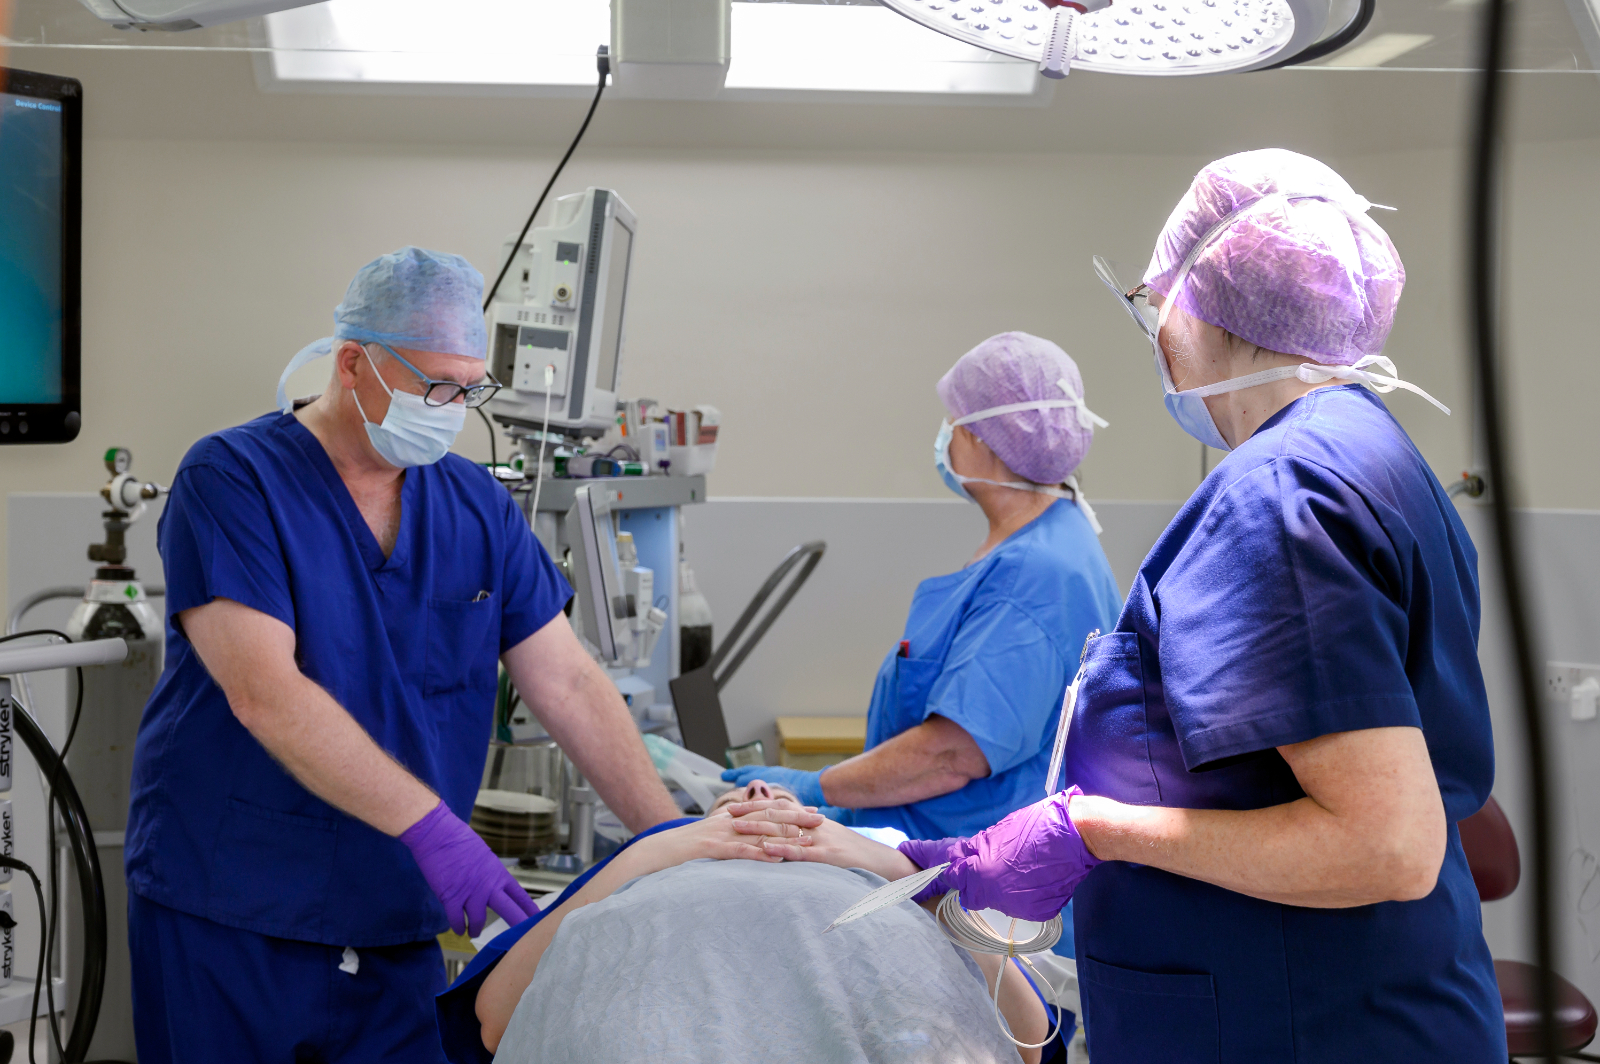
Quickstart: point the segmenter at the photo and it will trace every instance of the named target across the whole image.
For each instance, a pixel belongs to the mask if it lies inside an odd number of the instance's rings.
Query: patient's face
[[[794,794],[786,788],[754,778],[748,785],[731,789],[715,799],[707,815],[715,815],[723,811],[726,806],[738,802],[765,800],[774,800],[781,803],[779,807],[787,805],[797,809],[803,808]]]

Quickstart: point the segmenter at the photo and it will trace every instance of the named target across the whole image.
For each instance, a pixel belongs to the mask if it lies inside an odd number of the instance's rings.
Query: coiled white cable
[[[543,461],[548,430],[554,375],[554,364],[547,364],[544,370],[544,380],[546,395],[543,423],[541,431],[540,444],[536,466],[536,479],[533,503],[533,518],[529,521],[532,525],[537,519],[538,505],[542,484]]]
[[[1055,988],[1027,958],[1026,954],[1046,952],[1058,942],[1063,932],[1063,923],[1060,913],[1040,926],[1038,932],[1031,938],[1019,942],[1014,936],[1018,920],[1012,918],[1006,937],[1000,937],[982,916],[968,911],[961,905],[958,892],[950,891],[941,898],[936,908],[936,918],[947,937],[957,945],[971,952],[1002,956],[1008,961],[1014,958],[1029,969],[1035,980],[1051,987],[1054,996]],[[1056,1005],[1056,1023],[1045,1040],[1038,1044],[1023,1043],[1012,1037],[1001,1018],[998,998],[1006,964],[1003,960],[995,980],[993,995],[994,1015],[1001,1032],[1019,1048],[1044,1048],[1058,1035],[1062,1025],[1062,1009]]]

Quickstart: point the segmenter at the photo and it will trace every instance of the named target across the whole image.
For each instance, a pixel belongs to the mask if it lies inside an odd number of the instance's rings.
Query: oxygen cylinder
[[[83,709],[65,765],[76,783],[91,825],[98,832],[122,832],[126,827],[130,795],[133,746],[144,707],[162,671],[164,644],[163,620],[130,567],[102,566],[67,623],[66,633],[75,641],[120,637],[128,644],[128,657],[120,663],[83,670]],[[67,712],[70,716],[77,699],[76,672],[69,672]]]
[[[130,474],[131,454],[115,447],[106,453],[105,462],[114,479],[101,492],[111,507],[103,514],[106,540],[89,546],[88,558],[100,564],[83,598],[68,620],[65,631],[75,641],[117,637],[127,642],[128,656],[118,664],[82,669],[82,710],[64,763],[76,786],[95,837],[107,901],[107,953],[104,997],[88,1055],[94,1059],[133,1060],[135,1056],[131,1001],[132,967],[128,949],[123,845],[129,810],[134,746],[143,710],[163,670],[165,618],[149,599],[134,569],[126,565],[125,531],[145,511],[145,502],[166,493],[160,485],[139,483]],[[70,888],[63,914],[66,941],[80,941],[84,916]],[[78,699],[78,670],[68,670],[66,711],[68,728]],[[76,1007],[78,981],[68,978],[68,1013]]]

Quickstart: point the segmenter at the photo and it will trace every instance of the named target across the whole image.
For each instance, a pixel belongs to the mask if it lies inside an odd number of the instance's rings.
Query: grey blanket
[[[607,899],[567,916],[516,1009],[496,1056],[496,1064],[588,1064],[599,1061],[748,1062],[1017,1064],[1018,1054],[997,1027],[982,975],[969,957],[949,942],[928,915],[909,902],[822,935],[822,930],[844,909],[884,881],[871,873],[813,864],[700,860],[631,881]]]

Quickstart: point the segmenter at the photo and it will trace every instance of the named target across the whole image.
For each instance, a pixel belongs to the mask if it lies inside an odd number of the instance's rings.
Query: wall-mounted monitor
[[[80,379],[80,316],[82,88],[78,80],[0,67],[0,444],[64,443],[77,437],[81,424]]]

